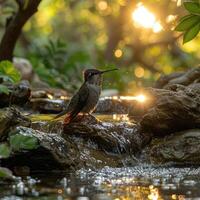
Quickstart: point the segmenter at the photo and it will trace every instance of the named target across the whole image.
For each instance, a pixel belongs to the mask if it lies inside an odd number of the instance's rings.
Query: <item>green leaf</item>
[[[22,149],[27,150],[35,149],[39,146],[38,143],[38,139],[32,136],[25,135],[19,134],[14,134],[16,135],[11,135],[10,138],[10,144],[11,148],[15,151],[18,151]]]
[[[197,23],[199,23],[200,19],[200,16],[192,15],[188,15],[188,17],[184,17],[184,19],[181,19],[180,23],[179,23],[175,29],[175,31],[182,31],[180,32],[188,30],[189,28],[193,26]]]
[[[12,171],[10,171],[10,170],[6,168],[0,167],[0,178],[5,178],[12,179],[13,177]]]
[[[0,93],[4,93],[8,95],[10,90],[9,90],[7,86],[0,84]]]
[[[11,152],[11,151],[8,145],[6,144],[0,144],[0,159],[3,158],[8,158]]]
[[[184,7],[191,13],[196,14],[200,14],[200,4],[199,3],[191,2],[184,2]]]
[[[183,37],[183,44],[190,41],[191,40],[199,33],[200,29],[200,23],[197,24],[193,27],[187,31],[186,32]]]
[[[8,61],[3,61],[1,62],[0,63],[0,75],[4,76],[8,76],[12,81],[13,83],[18,82],[21,78],[20,72],[13,66],[12,62]]]

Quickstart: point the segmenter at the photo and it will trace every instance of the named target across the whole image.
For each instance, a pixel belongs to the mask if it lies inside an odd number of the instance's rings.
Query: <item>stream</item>
[[[146,199],[158,200],[165,199],[179,199],[177,200],[193,199],[197,200],[200,199],[200,177],[199,179],[200,172],[200,168],[190,167],[177,168],[168,166],[166,167],[155,167],[148,165],[141,165],[132,167],[116,168],[103,167],[103,169],[95,171],[90,169],[84,170],[84,169],[71,173],[62,172],[56,171],[50,174],[47,172],[38,172],[31,177],[26,177],[22,178],[16,177],[15,182],[4,182],[0,181],[0,196],[2,200],[20,200],[25,199],[29,200],[36,199],[47,199],[70,200],[74,199],[81,200],[112,200],[110,199],[119,200],[126,200],[133,199],[137,200]]]
[[[161,167],[143,163],[139,160],[138,164],[134,165],[131,167],[125,166],[121,168],[114,168],[106,166],[101,169],[84,169],[73,171],[64,171],[60,170],[48,171],[36,171],[31,174],[31,176],[20,177],[16,177],[11,181],[0,180],[0,200],[22,200],[24,199],[29,200],[39,199],[44,200],[91,200],[127,200],[131,199],[138,200],[166,200],[172,199],[173,200],[192,200],[190,199],[199,200],[200,198],[200,167],[190,166],[181,167],[170,165],[166,165]],[[116,122],[121,121],[128,122],[129,120],[126,115],[98,115],[98,119],[109,122]],[[32,121],[51,121],[52,115],[35,115],[31,116]]]

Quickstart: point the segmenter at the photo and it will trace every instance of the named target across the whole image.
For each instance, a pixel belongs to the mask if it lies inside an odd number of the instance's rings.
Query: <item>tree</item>
[[[18,6],[18,10],[16,14],[15,13],[7,19],[7,21],[4,35],[3,36],[0,45],[0,61],[4,60],[8,60],[12,61],[13,56],[13,52],[17,41],[19,37],[21,32],[24,25],[35,12],[37,12],[37,9],[41,1],[42,0],[16,0],[16,2]]]

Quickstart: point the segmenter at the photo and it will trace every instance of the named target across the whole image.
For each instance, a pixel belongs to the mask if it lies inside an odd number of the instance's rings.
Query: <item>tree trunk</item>
[[[19,9],[16,15],[15,14],[7,25],[6,29],[1,41],[0,46],[0,61],[4,60],[8,60],[12,61],[13,56],[13,52],[17,41],[20,35],[22,29],[24,25],[35,12],[37,12],[37,10],[38,6],[41,1],[42,0],[29,0],[28,6],[25,9],[24,6],[25,6],[23,2],[23,1],[18,0],[17,2],[19,6]]]

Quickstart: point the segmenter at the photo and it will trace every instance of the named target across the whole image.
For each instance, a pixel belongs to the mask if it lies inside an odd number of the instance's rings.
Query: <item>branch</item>
[[[175,42],[184,34],[180,34],[179,36],[166,39],[158,41],[153,42],[143,46],[145,47],[143,48],[148,48],[159,45],[167,45]]]
[[[13,56],[13,52],[17,41],[21,33],[22,29],[24,25],[37,10],[37,9],[39,5],[42,0],[29,0],[28,4],[26,8],[24,8],[24,1],[20,0],[16,0],[16,1],[19,6],[18,12],[12,17],[10,21],[7,25],[6,29],[1,41],[0,46],[0,61],[3,60],[8,60],[12,61]]]

